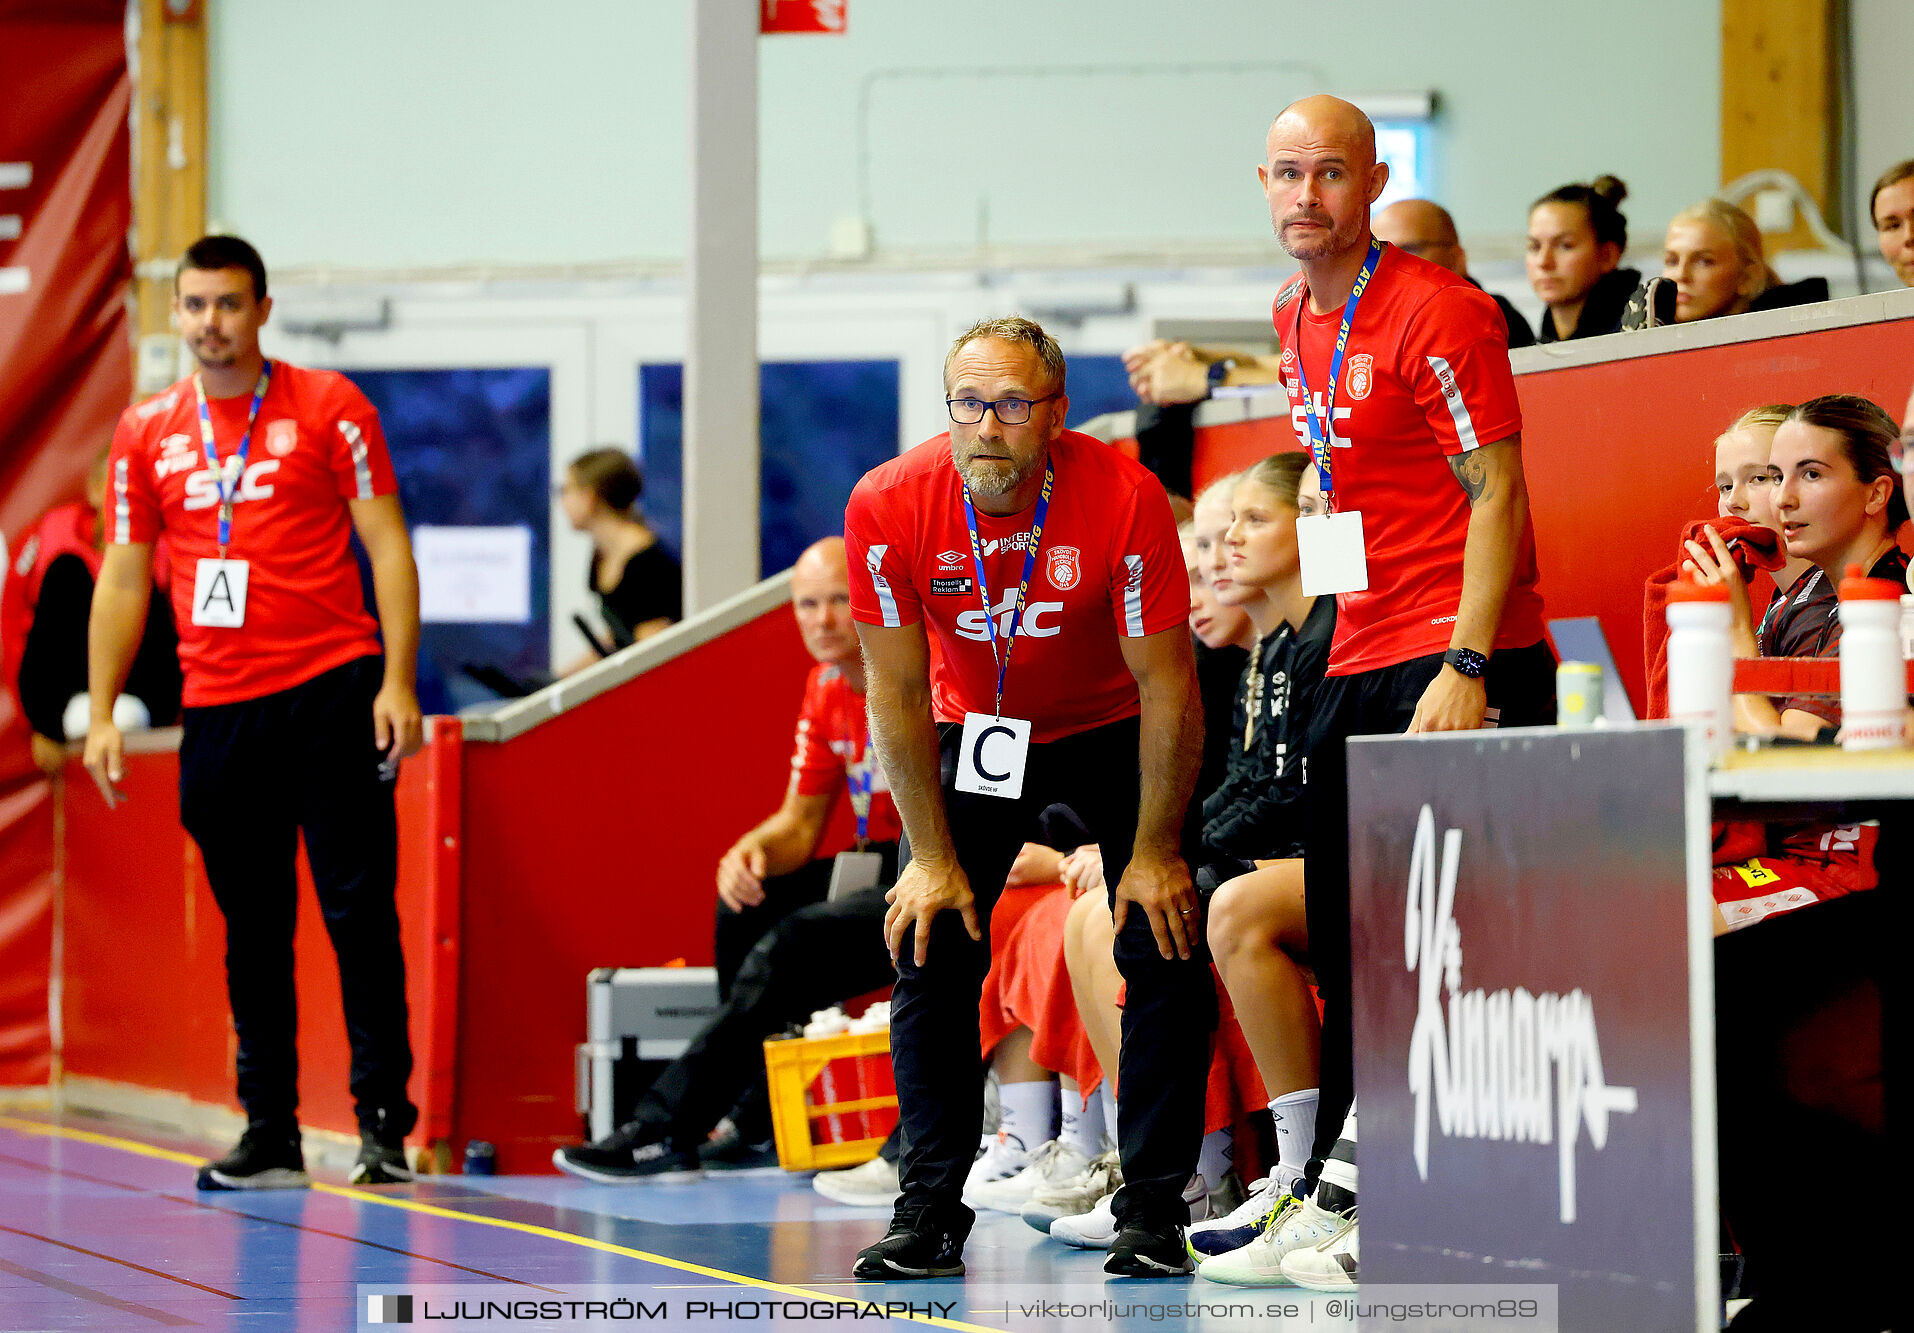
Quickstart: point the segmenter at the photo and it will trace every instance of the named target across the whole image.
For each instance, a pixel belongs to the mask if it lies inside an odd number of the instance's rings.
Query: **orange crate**
[[[855,1166],[873,1158],[897,1121],[897,1105],[888,1031],[840,1034],[828,1037],[769,1040],[764,1045],[773,1124],[780,1164],[789,1171]]]

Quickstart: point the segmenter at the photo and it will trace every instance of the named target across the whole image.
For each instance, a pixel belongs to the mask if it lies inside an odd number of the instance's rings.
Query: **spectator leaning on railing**
[[[1467,253],[1461,242],[1452,216],[1440,205],[1425,199],[1409,199],[1396,202],[1376,214],[1371,227],[1377,238],[1449,270],[1479,288],[1467,270]],[[1507,323],[1510,348],[1531,346],[1536,340],[1535,335],[1514,305],[1501,296],[1492,294]]]
[[[1743,210],[1718,198],[1709,198],[1679,214],[1671,221],[1665,239],[1662,278],[1649,280],[1631,299],[1621,328],[1630,330],[1819,302],[1830,298],[1827,280],[1816,277],[1785,285],[1766,262],[1761,234],[1753,219]]]

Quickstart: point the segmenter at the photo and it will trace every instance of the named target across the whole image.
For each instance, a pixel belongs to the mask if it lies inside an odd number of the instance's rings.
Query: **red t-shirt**
[[[1521,417],[1508,358],[1507,324],[1492,297],[1447,270],[1388,245],[1357,308],[1336,393],[1332,473],[1335,509],[1362,514],[1369,584],[1364,592],[1341,594],[1328,675],[1345,675],[1378,669],[1448,649],[1459,604],[1470,506],[1448,459],[1519,433]],[[1295,436],[1307,447],[1309,438],[1295,358],[1300,354],[1319,420],[1343,308],[1319,316],[1310,311],[1300,275],[1282,288],[1272,309]],[[1534,644],[1544,633],[1532,529],[1525,528],[1494,647],[1513,648]]]
[[[1189,611],[1188,582],[1173,518],[1162,485],[1144,468],[1093,437],[1065,430],[1050,447],[1057,477],[1005,686],[1003,714],[1032,722],[1032,741],[1039,744],[1139,714],[1138,690],[1120,651],[1119,637],[1141,637],[1183,626]],[[998,670],[987,633],[957,471],[944,433],[869,472],[854,489],[844,520],[853,614],[862,623],[895,627],[928,622],[933,712],[938,721],[960,722],[967,713],[993,711]],[[977,515],[985,569],[1002,647],[1016,601],[1035,505],[1013,516]]]
[[[845,796],[848,792],[848,766],[861,763],[869,742],[864,693],[855,690],[838,666],[821,662],[809,672],[797,727],[792,762],[791,787],[801,795]],[[883,771],[872,756],[872,793],[867,837],[874,842],[897,841],[903,829]]]
[[[171,596],[179,633],[185,707],[198,707],[253,699],[290,688],[342,664],[380,651],[376,622],[368,611],[351,545],[348,501],[392,494],[396,483],[376,412],[352,382],[336,372],[300,368],[274,361],[269,392],[258,414],[235,504],[228,558],[249,562],[245,624],[239,628],[204,627],[192,622],[192,600],[199,559],[217,557],[218,474],[205,463],[194,387],[190,378],[122,413],[109,460],[108,540],[117,544],[154,542],[164,533],[171,547]],[[250,393],[208,403],[220,459],[237,449],[252,397]]]

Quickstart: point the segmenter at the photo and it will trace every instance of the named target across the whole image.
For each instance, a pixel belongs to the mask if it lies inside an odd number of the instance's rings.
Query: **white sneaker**
[[[983,1138],[981,1151],[970,1168],[963,1190],[965,1201],[982,1185],[1007,1179],[1019,1173],[1030,1163],[1031,1153],[1017,1140],[1000,1132]]]
[[[858,1166],[818,1172],[813,1179],[813,1187],[821,1195],[836,1202],[853,1206],[892,1207],[901,1192],[896,1166],[880,1157],[876,1157]]]
[[[1358,1285],[1359,1252],[1358,1225],[1352,1210],[1344,1225],[1329,1239],[1313,1247],[1291,1252],[1282,1259],[1281,1268],[1283,1275],[1296,1285],[1315,1291],[1334,1292],[1350,1290]]]
[[[962,1201],[971,1208],[1017,1213],[1035,1192],[1081,1176],[1091,1161],[1075,1145],[1053,1139],[1040,1146],[1028,1159],[1027,1166],[1012,1176],[967,1187]]]
[[[1057,1218],[1050,1226],[1049,1233],[1052,1237],[1076,1248],[1093,1249],[1108,1249],[1118,1231],[1113,1212],[1114,1189],[1096,1202],[1092,1208],[1083,1214]]]
[[[1078,1175],[1036,1190],[1020,1210],[1021,1219],[1038,1231],[1049,1234],[1052,1224],[1060,1218],[1076,1216],[1091,1211],[1099,1200],[1115,1192],[1122,1184],[1119,1153],[1112,1150],[1090,1159]]]
[[[1115,1194],[1114,1190],[1083,1215],[1061,1217],[1052,1223],[1049,1235],[1077,1248],[1108,1249],[1119,1230],[1114,1217],[1113,1204]],[[1208,1185],[1199,1173],[1191,1177],[1182,1194],[1193,1222],[1203,1220],[1208,1214]]]
[[[1190,1254],[1198,1261],[1239,1248],[1256,1237],[1284,1194],[1288,1192],[1301,1173],[1299,1169],[1279,1167],[1253,1185],[1247,1198],[1227,1215],[1192,1224],[1187,1234],[1186,1243]]]
[[[1279,1212],[1254,1239],[1238,1249],[1204,1259],[1197,1268],[1198,1275],[1223,1284],[1249,1286],[1293,1285],[1282,1269],[1282,1258],[1295,1251],[1311,1248],[1342,1232],[1346,1217],[1323,1209],[1309,1199],[1297,1200],[1288,1195]]]

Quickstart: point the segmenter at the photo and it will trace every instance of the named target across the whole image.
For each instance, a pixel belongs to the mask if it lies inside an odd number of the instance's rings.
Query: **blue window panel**
[[[1067,385],[1069,401],[1068,424],[1075,429],[1098,415],[1133,410],[1138,404],[1119,355],[1072,355],[1067,360]]]
[[[759,512],[762,572],[788,568],[810,542],[842,532],[843,513],[853,487],[866,471],[897,455],[901,425],[897,361],[766,362],[760,368],[761,503]],[[641,507],[669,550],[683,558],[682,369],[679,364],[649,364],[639,367],[640,449],[646,479]]]
[[[531,619],[523,624],[428,624],[422,627],[419,672],[420,702],[427,713],[448,712],[496,697],[461,672],[463,663],[490,664],[516,676],[530,676],[549,667],[549,586],[544,574],[550,563],[550,373],[547,367],[350,371],[350,376],[378,410],[393,460],[408,525],[521,526],[531,529]],[[374,605],[367,571],[368,606]]]

